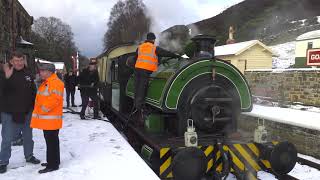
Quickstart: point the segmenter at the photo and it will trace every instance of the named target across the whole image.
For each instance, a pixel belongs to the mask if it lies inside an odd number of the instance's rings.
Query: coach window
[[[113,61],[112,66],[112,78],[111,76],[112,82],[118,82],[118,62],[117,61]]]

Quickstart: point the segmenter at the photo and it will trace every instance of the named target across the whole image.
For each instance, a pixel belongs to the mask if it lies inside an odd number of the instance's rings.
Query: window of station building
[[[313,47],[313,42],[308,42],[307,50],[308,49],[312,49]]]

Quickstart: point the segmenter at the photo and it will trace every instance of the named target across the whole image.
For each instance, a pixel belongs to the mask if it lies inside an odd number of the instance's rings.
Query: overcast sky
[[[113,6],[118,0],[19,0],[22,5],[24,6],[28,13],[36,19],[41,16],[47,17],[52,16],[59,18],[71,26],[75,36],[75,41],[81,52],[88,57],[94,57],[102,52],[102,42],[103,36],[107,29],[107,26],[106,26],[110,11]],[[242,1],[244,0],[174,0],[176,1],[168,0],[143,0],[150,12],[155,23],[153,27],[154,31],[160,32],[174,25],[181,24],[188,24],[194,22],[217,15],[223,10],[230,6]]]

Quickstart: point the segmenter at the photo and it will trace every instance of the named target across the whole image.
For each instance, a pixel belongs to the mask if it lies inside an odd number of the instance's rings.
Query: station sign
[[[320,66],[320,49],[311,49],[307,50],[307,65],[310,66]]]

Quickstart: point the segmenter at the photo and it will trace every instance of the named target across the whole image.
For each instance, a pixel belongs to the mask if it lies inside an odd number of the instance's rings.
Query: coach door
[[[119,111],[120,95],[120,89],[119,78],[119,74],[118,69],[119,71],[118,59],[116,59],[112,61],[111,70],[111,78],[112,94],[111,98],[112,100],[111,104],[113,109]]]

